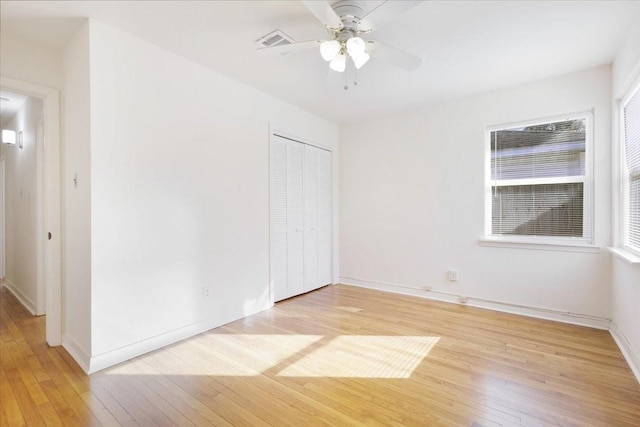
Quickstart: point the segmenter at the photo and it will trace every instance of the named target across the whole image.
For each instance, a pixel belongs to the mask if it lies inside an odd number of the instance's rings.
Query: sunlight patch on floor
[[[353,336],[343,335],[335,338],[325,345],[280,371],[278,375],[287,377],[335,377],[358,378],[409,378],[415,369],[437,343],[440,337],[408,336]]]
[[[210,333],[201,335],[146,355],[136,358],[136,363],[124,363],[105,371],[105,375],[159,375],[202,376],[257,376],[271,369],[280,377],[334,377],[357,378],[408,378],[438,342],[439,337],[417,336],[380,336],[346,335],[331,337],[312,335],[221,334]]]
[[[240,334],[204,334],[194,338],[139,358],[140,361],[145,362],[155,370],[157,374],[167,375],[214,376],[256,376],[302,351],[324,337],[320,335],[262,335]],[[148,375],[150,372],[143,372],[134,364],[125,363],[105,371],[106,375]],[[168,358],[172,360],[164,362]]]

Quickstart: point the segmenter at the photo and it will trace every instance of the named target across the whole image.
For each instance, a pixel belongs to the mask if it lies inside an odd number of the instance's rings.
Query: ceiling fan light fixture
[[[330,63],[330,68],[335,71],[340,72],[344,72],[346,67],[346,54],[344,53],[339,53]]]
[[[320,44],[320,51],[322,58],[326,61],[331,61],[335,59],[341,50],[341,46],[339,40],[331,40],[329,41],[325,41]]]
[[[356,56],[351,55],[351,57],[353,61],[356,68],[356,69],[360,69],[370,58],[369,54],[365,52],[361,54]]]

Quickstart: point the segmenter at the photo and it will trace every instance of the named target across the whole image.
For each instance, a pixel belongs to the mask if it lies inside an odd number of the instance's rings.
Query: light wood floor
[[[0,294],[1,322],[0,425],[189,425],[308,426],[315,425],[518,426],[640,426],[640,388],[608,332],[340,285],[333,286],[277,304],[273,309],[230,324],[87,377],[62,347],[50,348],[44,343],[44,318],[33,318],[5,289]]]

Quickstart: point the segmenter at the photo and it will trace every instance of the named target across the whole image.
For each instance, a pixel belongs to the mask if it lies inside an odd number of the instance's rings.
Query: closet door
[[[276,301],[288,297],[287,274],[287,144],[286,140],[274,137],[271,142],[270,157],[270,223],[271,228],[270,245],[271,284]]]
[[[322,286],[331,283],[332,258],[331,247],[332,238],[331,215],[331,152],[326,150],[318,149],[317,154],[317,231],[318,251],[317,262],[318,286]]]
[[[319,148],[307,145],[305,146],[304,195],[304,221],[305,225],[304,242],[304,280],[306,290],[311,290],[320,286],[318,283],[318,190],[318,168],[317,161]]]
[[[270,158],[270,244],[271,278],[274,300],[277,301],[310,291],[331,282],[331,155],[329,151],[273,135],[271,139]]]
[[[287,280],[288,294],[285,298],[307,291],[304,281],[304,148],[303,144],[292,141],[287,141]]]

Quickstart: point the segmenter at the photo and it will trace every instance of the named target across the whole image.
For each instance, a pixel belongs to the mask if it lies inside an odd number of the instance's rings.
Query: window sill
[[[621,248],[613,247],[609,247],[608,249],[613,255],[629,264],[634,265],[640,265],[640,256],[638,256],[625,249]]]
[[[536,242],[511,239],[485,237],[478,240],[481,246],[523,249],[537,250],[570,252],[591,253],[600,253],[602,248],[598,246],[590,244],[575,242],[567,242],[545,241]]]

